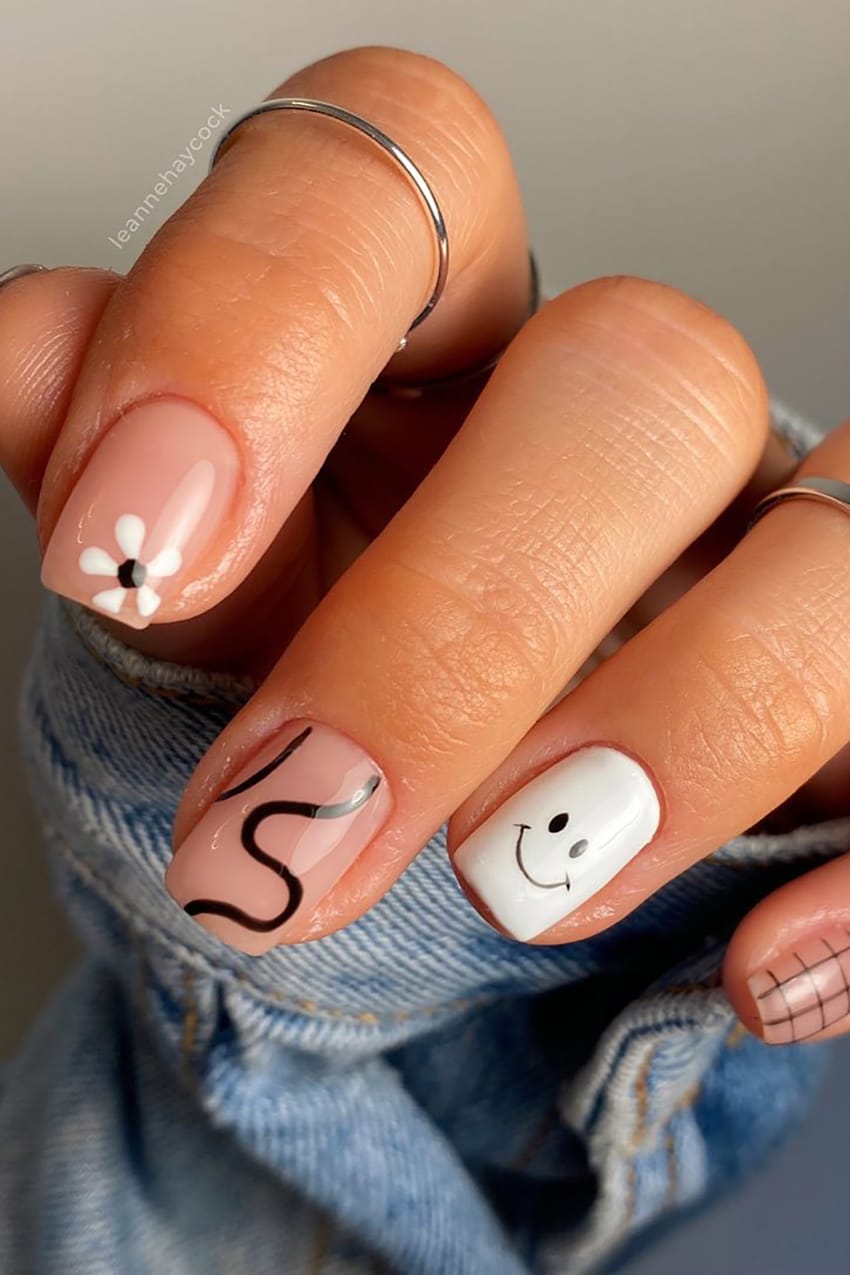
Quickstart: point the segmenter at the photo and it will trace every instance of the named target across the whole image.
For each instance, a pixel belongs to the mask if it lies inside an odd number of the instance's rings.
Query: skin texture
[[[176,819],[177,852],[223,790],[297,718],[320,722],[355,742],[386,777],[386,818],[326,895],[287,923],[285,942],[317,937],[350,922],[383,894],[427,837],[449,816],[451,853],[507,796],[568,752],[592,741],[632,753],[654,779],[663,812],[656,835],[597,895],[533,941],[568,942],[606,928],[700,856],[764,819],[844,810],[849,687],[844,639],[850,519],[801,502],[774,512],[737,544],[754,499],[789,476],[794,464],[767,432],[767,397],[756,361],[738,332],[697,301],[644,279],[598,279],[555,298],[523,326],[529,287],[525,217],[509,154],[486,104],[450,69],[421,56],[371,47],[324,59],[273,91],[336,100],[382,125],[412,153],[439,193],[451,237],[452,266],[445,298],[390,365],[393,377],[442,375],[486,357],[517,333],[494,374],[425,399],[403,399],[366,393],[430,292],[434,243],[419,203],[395,167],[349,132],[315,117],[272,115],[241,128],[212,174],[155,238],[125,281],[105,272],[61,270],[17,280],[0,294],[0,460],[24,500],[37,511],[40,542],[46,548],[78,479],[114,420],[136,401],[177,394],[210,412],[234,442],[241,469],[240,493],[224,526],[192,565],[191,588],[169,595],[145,632],[112,624],[122,638],[157,656],[253,673],[264,684],[201,762]],[[768,952],[765,933],[788,933],[810,876],[762,904],[742,926],[727,958],[727,987],[744,1020],[758,1029],[745,983]],[[555,708],[545,711],[623,615],[636,635]],[[848,430],[832,437],[805,469],[850,479]],[[821,924],[814,893],[806,895],[806,924]]]

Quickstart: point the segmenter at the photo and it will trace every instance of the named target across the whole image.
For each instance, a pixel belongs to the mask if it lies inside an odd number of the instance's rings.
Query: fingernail
[[[590,745],[576,751],[537,776],[506,801],[462,843],[455,857],[455,868],[501,926],[518,940],[529,941],[571,913],[612,879],[652,839],[660,823],[660,803],[652,780],[634,758],[609,746]]]
[[[834,1024],[850,1018],[850,931],[834,928],[820,936],[806,940],[776,958],[769,966],[753,975],[747,982],[761,1023],[761,1036],[769,1044],[788,1044],[812,1039]]]
[[[228,944],[257,956],[283,941],[296,926],[302,931],[317,903],[328,894],[384,824],[392,804],[386,780],[375,762],[352,740],[324,724],[296,720],[259,752],[217,799],[176,852],[165,878],[170,893],[189,915]]]
[[[202,408],[181,398],[158,398],[130,409],[105,433],[72,492],[49,541],[42,568],[43,585],[137,629],[146,628],[165,602],[175,600],[189,581],[192,564],[219,531],[231,504],[241,468],[237,448],[228,432]]]

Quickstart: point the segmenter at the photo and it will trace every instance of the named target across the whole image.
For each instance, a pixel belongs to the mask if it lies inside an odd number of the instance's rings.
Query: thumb
[[[30,511],[34,513],[47,462],[65,416],[84,353],[120,276],[101,269],[62,268],[26,274],[0,285],[0,464]]]

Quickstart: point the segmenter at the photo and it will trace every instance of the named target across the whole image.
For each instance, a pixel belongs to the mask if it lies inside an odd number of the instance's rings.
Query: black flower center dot
[[[147,571],[146,567],[139,561],[135,559],[127,559],[118,566],[117,578],[121,586],[126,589],[138,588],[145,582]]]

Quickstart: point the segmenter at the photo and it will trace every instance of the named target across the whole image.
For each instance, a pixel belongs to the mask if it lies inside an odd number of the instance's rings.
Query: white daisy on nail
[[[147,534],[145,522],[136,514],[124,514],[117,519],[114,530],[115,540],[124,557],[119,562],[107,550],[97,547],[86,548],[79,556],[79,567],[86,575],[115,577],[118,586],[97,592],[92,598],[92,604],[104,611],[114,614],[120,613],[130,592],[134,593],[139,616],[146,618],[152,616],[160,606],[161,598],[158,592],[148,583],[149,579],[160,580],[174,575],[182,566],[182,555],[176,547],[167,546],[148,561],[143,561],[144,543]]]

